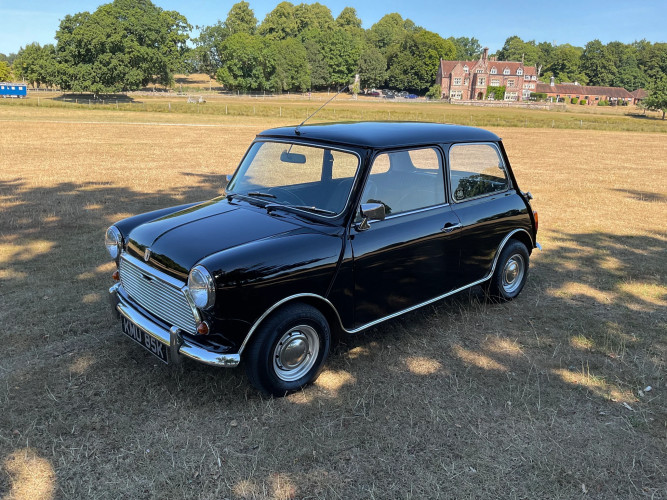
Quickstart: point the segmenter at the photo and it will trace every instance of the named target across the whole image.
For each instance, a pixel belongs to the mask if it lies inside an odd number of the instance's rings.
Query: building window
[[[454,85],[461,85],[461,79],[459,76],[458,78],[454,78]]]
[[[497,74],[497,70],[496,67],[494,67],[492,68],[490,73],[493,74]]]
[[[529,91],[524,90],[523,93],[523,98],[524,100],[528,100],[530,97],[531,92]]]
[[[531,79],[534,81],[537,79],[536,75],[532,75]]]
[[[465,73],[469,73],[469,69],[467,65],[466,64],[463,68],[463,70]]]
[[[480,68],[476,70],[476,73],[479,74],[483,73],[483,69]]]
[[[517,92],[506,92],[504,98],[505,101],[516,101],[517,99]]]
[[[450,99],[459,100],[463,99],[462,98],[462,91],[458,90],[454,90],[450,91]]]
[[[466,77],[464,80],[464,84],[467,85],[469,84],[469,78]]]
[[[514,87],[515,81],[511,79],[507,81],[507,87]]]
[[[484,77],[479,77],[478,80],[478,85],[481,86],[485,86],[486,84],[486,78]]]
[[[526,80],[530,80],[530,75],[525,75],[524,78]]]
[[[506,67],[503,72],[504,75],[509,75],[510,73],[510,69]]]
[[[500,86],[500,80],[496,78],[497,79],[491,79],[491,86]]]
[[[520,67],[518,70],[517,68],[517,72],[516,74],[518,75],[522,75],[523,73],[523,71]]]

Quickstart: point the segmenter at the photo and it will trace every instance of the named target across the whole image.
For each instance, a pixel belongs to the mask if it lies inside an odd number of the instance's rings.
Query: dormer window
[[[534,81],[537,79],[536,75],[532,75],[531,79]]]
[[[520,68],[518,69],[517,70],[517,75],[521,75],[523,74],[523,70]]]
[[[497,70],[496,67],[492,67],[491,72],[489,73],[493,74],[497,74]]]
[[[463,68],[464,73],[469,73],[469,69],[467,65],[466,64]]]
[[[510,69],[506,67],[503,72],[504,75],[509,75],[510,73]]]

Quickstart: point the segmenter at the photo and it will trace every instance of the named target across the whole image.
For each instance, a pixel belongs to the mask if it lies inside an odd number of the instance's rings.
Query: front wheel
[[[255,337],[248,349],[246,357],[246,373],[252,385],[265,394],[280,396],[296,391],[315,380],[319,374],[328,355],[330,344],[330,330],[326,318],[315,308],[305,304],[296,303],[286,306],[268,317],[255,333]]]
[[[519,295],[525,284],[527,277],[529,265],[529,254],[525,245],[517,240],[511,240],[503,249],[498,260],[492,277],[486,287],[486,292],[488,297],[493,300],[508,301],[513,299]]]

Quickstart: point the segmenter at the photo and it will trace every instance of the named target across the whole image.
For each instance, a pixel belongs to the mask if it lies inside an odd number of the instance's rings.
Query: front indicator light
[[[208,324],[204,321],[199,324],[197,328],[197,333],[201,335],[207,335],[209,332],[209,328]]]
[[[112,276],[113,280],[117,282],[120,281],[120,275],[118,270],[117,270],[113,272]]]

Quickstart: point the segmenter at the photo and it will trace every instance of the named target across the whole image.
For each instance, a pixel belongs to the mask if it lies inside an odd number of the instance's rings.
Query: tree
[[[152,81],[158,81],[166,85],[173,81],[173,72],[180,67],[191,27],[183,16],[174,11],[166,11],[156,6],[149,0],[115,0],[111,3],[102,5],[92,14],[85,12],[66,16],[61,22],[57,32],[58,80],[62,89],[80,92],[104,93],[138,89]]]
[[[642,106],[649,110],[662,111],[662,117],[663,121],[667,112],[667,75],[663,75],[658,78],[650,82],[647,86],[648,95],[642,102]]]
[[[455,45],[456,51],[455,60],[473,60],[478,59],[482,52],[482,47],[479,42],[479,40],[475,38],[461,37],[455,38],[450,36],[447,40],[451,41]]]
[[[317,2],[312,4],[307,4],[303,3],[298,5],[294,8],[294,15],[297,21],[296,36],[311,30],[322,32],[333,29],[335,24],[332,14],[329,8]]]
[[[231,90],[241,90],[245,91],[266,89],[270,75],[276,63],[269,57],[275,54],[267,50],[270,41],[256,35],[250,35],[246,33],[237,33],[225,39],[221,47],[221,66],[216,73],[216,80]]]
[[[266,59],[269,64],[269,74],[267,88],[273,91],[279,92],[286,91],[305,91],[310,88],[311,80],[310,70],[306,50],[301,42],[294,38],[271,43],[268,48],[268,55]]]
[[[11,79],[11,70],[9,65],[6,61],[2,60],[1,62],[0,60],[0,82],[4,82],[12,80]]]
[[[48,44],[42,47],[37,43],[32,43],[19,50],[13,65],[13,71],[17,77],[29,82],[34,86],[38,87],[44,84],[51,87],[56,81],[57,72],[56,53],[55,48],[52,44]]]
[[[412,33],[408,33],[401,44],[400,49],[392,54],[388,59],[389,68],[388,79],[390,87],[409,89],[421,92],[431,87],[435,81],[440,59],[453,59],[456,54],[456,48],[450,40],[445,40],[437,34],[423,29]]]
[[[362,48],[361,41],[345,30],[337,27],[336,29],[322,33],[319,42],[323,57],[327,64],[329,75],[329,83],[333,85],[346,85],[351,82],[357,70],[359,58]]]
[[[311,80],[309,88],[321,88],[326,86],[330,80],[330,75],[327,63],[323,55],[318,42],[314,39],[305,39],[304,45],[307,55]]]
[[[519,37],[515,35],[507,38],[504,45],[497,55],[498,59],[501,61],[523,61],[526,66],[534,66],[538,61],[540,53],[534,41],[525,42]]]
[[[10,65],[12,65],[17,55],[16,53],[10,53],[9,55],[3,54],[5,53],[0,53],[0,61],[4,61],[6,62]]]
[[[546,71],[545,76],[553,75],[558,82],[572,82],[576,81],[583,84],[587,83],[588,79],[581,69],[580,60],[583,49],[567,44],[563,44],[554,48],[551,57],[551,63],[545,69]]]
[[[613,87],[623,87],[630,91],[633,91],[646,85],[647,82],[645,74],[639,68],[637,58],[637,48],[632,45],[626,44],[616,41],[607,44],[606,49],[610,56],[615,62],[617,71],[611,83]]]
[[[362,25],[361,19],[359,18],[355,9],[351,7],[345,7],[336,19],[336,25],[341,28],[346,28],[361,29]]]
[[[299,24],[295,14],[295,6],[289,2],[283,1],[276,6],[272,11],[268,13],[258,28],[257,33],[271,40],[283,40],[287,38],[294,37],[298,34]]]
[[[386,80],[387,76],[387,63],[386,59],[377,47],[369,46],[362,52],[359,60],[358,71],[360,77],[361,85],[364,87],[378,88],[382,86]]]
[[[251,35],[255,34],[258,22],[254,14],[254,12],[250,7],[249,3],[244,0],[233,5],[227,15],[227,17],[224,23],[224,28],[228,36],[238,33],[246,33]]]
[[[581,68],[583,72],[588,78],[590,85],[599,86],[610,86],[617,72],[615,63],[606,48],[598,39],[587,43],[581,57]]]
[[[415,30],[414,22],[408,19],[404,20],[400,14],[396,13],[392,13],[384,16],[376,23],[371,27],[367,34],[368,40],[386,55],[390,48],[400,45],[407,34]]]

